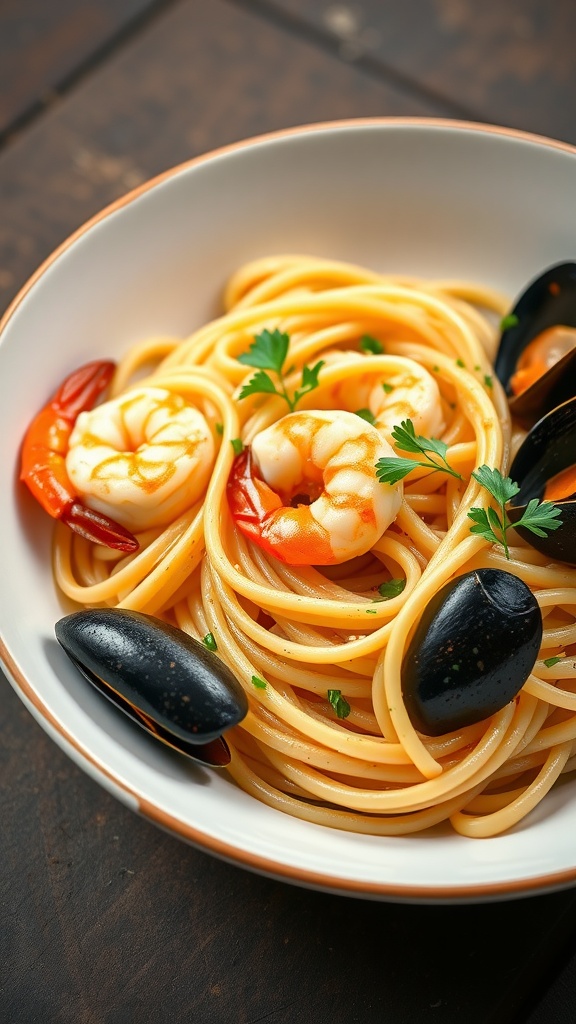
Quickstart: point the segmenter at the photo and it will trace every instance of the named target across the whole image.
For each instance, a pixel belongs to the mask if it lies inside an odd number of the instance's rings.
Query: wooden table
[[[77,769],[42,732],[2,678],[3,713],[0,720],[1,862],[0,1021],[7,1022],[256,1024],[361,1024],[443,1022],[552,1024],[576,1020],[575,967],[576,895],[571,891],[509,903],[466,907],[423,907],[367,902],[297,889],[224,864],[168,836],[129,812]],[[402,0],[356,0],[351,5],[315,0],[0,0],[0,312],[44,257],[73,230],[105,204],[159,171],[213,147],[272,129],[314,121],[372,115],[417,115],[472,119],[519,127],[576,143],[575,5],[573,0]]]

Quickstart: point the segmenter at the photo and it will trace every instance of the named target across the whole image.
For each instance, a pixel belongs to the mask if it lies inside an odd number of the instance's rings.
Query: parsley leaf
[[[522,526],[540,537],[545,537],[548,531],[554,531],[563,524],[559,518],[561,510],[551,502],[540,502],[535,498],[531,499],[520,519],[512,524],[506,512],[505,506],[521,489],[510,477],[503,477],[499,470],[484,465],[473,471],[472,476],[484,487],[495,500],[499,507],[499,513],[492,506],[486,510],[474,507],[467,514],[474,524],[470,529],[471,533],[478,534],[490,542],[502,545],[507,559],[511,558],[507,541],[507,531],[512,527]]]
[[[540,502],[535,498],[530,500],[520,520],[514,524],[516,526],[521,525],[539,537],[545,537],[547,531],[554,531],[562,525],[562,521],[558,518],[561,514],[561,509],[553,503],[548,501]]]
[[[503,332],[508,329],[515,326],[519,323],[519,319],[517,315],[513,314],[509,314],[501,320],[500,327],[501,331]]]
[[[217,644],[213,634],[209,631],[203,638],[203,643],[209,651],[217,651]]]
[[[252,675],[251,681],[254,686],[259,689],[266,689],[267,685],[266,681],[255,675]]]
[[[376,424],[376,418],[369,408],[360,408],[362,409],[355,410],[355,414],[364,420],[372,425]]]
[[[274,383],[268,374],[264,370],[259,370],[250,380],[248,384],[243,386],[240,393],[240,398],[245,398],[252,394],[261,393],[268,393],[275,394],[277,389]]]
[[[313,390],[319,386],[319,381],[318,379],[320,370],[324,364],[324,360],[320,360],[314,367],[304,365],[302,369],[302,384],[301,388],[296,390],[294,394],[293,404],[295,406],[300,399],[307,393]]]
[[[557,664],[562,661],[565,656],[566,655],[562,654],[561,655],[548,658],[544,660],[544,665],[548,668],[554,667]]]
[[[474,534],[479,534],[485,539],[492,543],[500,543],[500,539],[492,530],[489,522],[486,510],[482,508],[472,507],[468,513],[468,517],[476,524],[470,527],[470,532]]]
[[[446,456],[448,445],[440,440],[416,435],[413,422],[409,419],[395,426],[391,435],[394,440],[395,447],[400,450],[423,455],[425,461],[420,461],[397,458],[380,458],[376,464],[377,477],[380,482],[393,484],[402,479],[417,466],[430,469],[434,472],[445,472],[458,479],[462,479],[461,475],[451,468],[447,461]],[[429,457],[429,452],[439,457],[440,461]]]
[[[394,485],[406,476],[417,466],[421,464],[413,460],[396,457],[385,457],[378,460],[376,464],[376,475],[379,482]]]
[[[513,497],[518,494],[520,489],[518,485],[508,477],[503,477],[499,470],[484,465],[473,471],[472,475],[495,499],[501,505],[505,504]]]
[[[384,353],[384,346],[376,339],[369,335],[365,335],[360,338],[359,345],[360,349],[366,354],[380,354]]]
[[[381,584],[378,589],[381,599],[388,600],[398,596],[404,591],[406,583],[406,579],[402,578],[395,578]]]
[[[392,385],[386,382],[382,382],[382,387],[384,391],[386,394],[390,394],[394,389],[394,385]]]
[[[351,710],[350,705],[342,694],[341,690],[333,689],[328,689],[327,694],[328,700],[332,706],[338,718],[343,719],[349,716]]]
[[[262,369],[270,369],[280,374],[287,355],[290,341],[288,334],[277,329],[272,332],[265,328],[260,334],[256,335],[249,351],[238,356],[238,361],[246,365]]]
[[[448,449],[448,445],[440,440],[432,438],[428,439],[415,433],[413,422],[409,419],[404,421],[398,426],[394,427],[391,435],[394,439],[395,445],[399,450],[424,454],[427,452],[433,452],[437,454],[445,461],[445,456]]]
[[[295,391],[293,397],[288,394],[284,381],[284,365],[288,352],[290,341],[289,334],[277,330],[271,331],[265,329],[256,336],[248,352],[240,354],[237,358],[240,363],[257,368],[257,373],[252,376],[248,383],[241,388],[239,398],[242,399],[255,394],[276,394],[287,402],[291,413],[293,412],[297,403],[305,395],[319,386],[319,373],[325,361],[320,361],[313,367],[303,365],[301,387]],[[265,370],[273,370],[279,378],[279,388],[274,382]],[[291,366],[287,372],[291,373],[295,369]]]
[[[241,438],[235,438],[231,439],[231,443],[235,456],[240,455],[244,449],[244,445]]]

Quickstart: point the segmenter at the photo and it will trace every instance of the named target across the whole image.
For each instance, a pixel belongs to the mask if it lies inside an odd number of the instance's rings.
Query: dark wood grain
[[[6,132],[29,112],[52,102],[61,86],[101,49],[145,14],[162,4],[162,0],[57,0],[51,3],[44,0],[3,0],[0,4],[0,135]]]
[[[289,36],[254,14],[218,0],[187,0],[173,8],[58,104],[4,151],[0,169],[0,310],[37,265],[63,238],[104,205],[151,175],[201,152],[250,135],[300,123],[368,115],[431,115],[446,112],[440,107],[405,96],[401,90],[376,81],[305,41]]]
[[[326,0],[242,0],[248,7],[255,6],[273,16],[284,13],[297,17],[292,28],[305,35],[308,24],[326,34],[343,59],[364,67],[371,73],[440,102],[452,102],[476,119],[528,130],[576,143],[576,62],[574,58],[574,40],[576,36],[576,4],[571,0],[483,0],[482,4],[471,0],[356,0],[342,3]]]

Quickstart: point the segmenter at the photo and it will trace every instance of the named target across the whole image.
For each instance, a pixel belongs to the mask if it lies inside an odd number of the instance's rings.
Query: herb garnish
[[[435,438],[428,439],[420,435],[416,435],[413,422],[409,419],[395,426],[391,435],[398,450],[417,453],[424,456],[425,461],[410,460],[396,457],[387,457],[379,459],[376,465],[377,477],[380,482],[384,483],[395,484],[406,476],[417,466],[432,470],[432,472],[445,472],[458,479],[462,479],[461,475],[451,468],[446,460],[447,444]],[[428,451],[439,457],[444,465],[429,457]]]
[[[369,335],[365,335],[360,338],[359,345],[360,349],[366,354],[380,354],[384,353],[384,347],[381,342]]]
[[[235,438],[231,440],[231,444],[233,449],[236,456],[240,455],[244,449],[244,445],[241,438]]]
[[[402,578],[395,578],[381,584],[378,588],[379,598],[375,599],[376,601],[385,600],[389,600],[398,596],[404,591],[406,583],[406,579]]]
[[[217,651],[217,644],[213,633],[209,632],[203,637],[203,643],[207,649],[214,652]]]
[[[505,509],[506,503],[520,491],[519,485],[507,477],[503,477],[499,470],[484,465],[473,471],[472,476],[485,488],[498,504],[500,515],[492,506],[486,509],[474,507],[468,513],[468,517],[476,524],[469,528],[471,533],[478,534],[485,539],[503,546],[506,558],[510,558],[506,535],[510,527],[522,526],[540,537],[546,537],[546,531],[554,531],[563,524],[559,518],[561,510],[550,501],[539,502],[536,498],[530,500],[521,518],[515,523],[511,523]]]
[[[372,425],[376,424],[376,418],[369,408],[360,408],[362,409],[355,410],[355,414],[364,420]]]
[[[251,681],[254,686],[259,689],[266,689],[267,684],[266,681],[255,675],[252,674]]]
[[[341,690],[335,689],[328,689],[327,694],[328,700],[332,706],[338,718],[343,719],[349,716],[351,710],[350,705],[342,694]]]
[[[509,314],[503,318],[500,323],[500,328],[502,332],[510,328],[515,326],[519,323],[519,319],[517,315],[513,314]]]
[[[382,387],[384,391],[386,394],[390,394],[394,389],[394,385],[392,385],[386,382],[382,382]]]
[[[258,372],[241,389],[239,397],[242,399],[254,394],[276,394],[287,402],[291,413],[293,412],[298,402],[304,395],[318,387],[318,374],[325,361],[320,361],[312,367],[306,365],[302,367],[301,387],[295,391],[292,397],[287,392],[284,380],[284,366],[288,352],[290,341],[289,335],[276,329],[271,332],[265,328],[261,333],[256,335],[249,351],[237,356],[239,363],[258,368]],[[276,385],[266,370],[273,370],[278,377],[279,389]]]
[[[553,667],[564,659],[565,655],[561,653],[561,655],[548,658],[549,659],[544,659],[544,665],[548,668]]]

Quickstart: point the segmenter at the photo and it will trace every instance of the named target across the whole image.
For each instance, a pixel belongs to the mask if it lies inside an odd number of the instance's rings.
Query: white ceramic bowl
[[[71,369],[93,358],[114,356],[135,341],[155,333],[185,335],[218,312],[220,292],[229,273],[245,260],[266,254],[293,251],[354,261],[385,272],[470,278],[515,294],[546,265],[576,256],[576,149],[523,134],[457,123],[382,120],[323,125],[275,134],[223,149],[169,172],[122,199],[86,225],[42,266],[8,311],[0,332],[0,502],[2,587],[0,601],[0,654],[16,691],[46,731],[85,770],[130,807],[194,844],[236,863],[291,882],[365,897],[424,901],[473,900],[525,894],[570,885],[576,880],[576,782],[560,785],[519,827],[501,837],[477,841],[443,833],[387,839],[337,832],[282,815],[238,791],[226,776],[191,766],[154,744],[79,680],[53,639],[53,625],[63,612],[50,577],[50,522],[17,485],[17,453],[24,429],[49,392]]]

